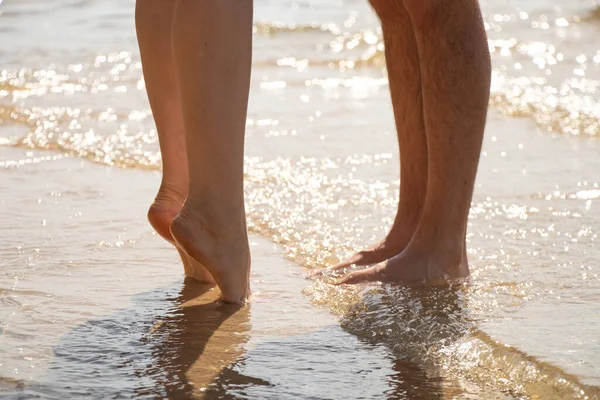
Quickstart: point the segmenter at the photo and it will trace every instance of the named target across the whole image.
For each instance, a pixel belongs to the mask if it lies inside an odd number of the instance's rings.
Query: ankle
[[[241,237],[246,237],[246,229],[245,210],[243,204],[230,204],[226,202],[219,202],[208,199],[188,198],[185,202],[179,216],[181,220],[190,223],[199,223],[206,229],[211,231],[215,236],[225,240],[233,239]]]
[[[184,203],[187,196],[187,187],[179,184],[174,184],[163,179],[160,186],[153,205],[164,208],[181,208]]]
[[[410,211],[405,207],[400,206],[397,212],[397,214],[390,230],[384,241],[386,244],[390,244],[394,243],[398,244],[402,243],[406,245],[410,242],[419,224],[421,213],[421,209],[414,211]]]
[[[461,263],[465,254],[464,230],[456,227],[456,225],[452,226],[440,226],[437,224],[427,224],[422,221],[410,241],[409,246],[417,251],[429,253],[434,258],[441,257],[445,259],[454,260],[457,265]]]

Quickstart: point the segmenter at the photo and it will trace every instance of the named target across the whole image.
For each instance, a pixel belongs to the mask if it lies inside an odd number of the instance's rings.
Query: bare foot
[[[401,253],[406,247],[410,241],[416,228],[416,223],[419,218],[404,218],[408,222],[403,223],[395,222],[385,239],[365,250],[360,251],[349,258],[332,267],[331,270],[337,270],[353,266],[364,266],[373,265],[387,260]]]
[[[214,284],[215,280],[207,269],[200,263],[190,257],[177,246],[170,232],[170,227],[173,220],[179,213],[185,198],[176,191],[165,186],[161,186],[153,204],[150,206],[147,217],[152,226],[160,236],[175,246],[179,253],[183,263],[185,275],[200,282]]]
[[[366,269],[350,273],[340,280],[337,284],[353,284],[367,282],[399,283],[409,285],[430,285],[434,286],[447,285],[465,278],[469,277],[469,268],[466,253],[463,248],[453,251],[440,251],[434,245],[427,249],[418,249],[414,246],[409,245],[403,252],[382,263]]]
[[[228,223],[218,223],[209,215],[205,215],[188,200],[178,216],[173,220],[170,230],[173,238],[180,248],[190,257],[205,266],[210,271],[221,291],[223,301],[231,303],[245,303],[250,294],[249,280],[250,268],[250,254],[247,234],[244,221],[235,221],[235,227]]]

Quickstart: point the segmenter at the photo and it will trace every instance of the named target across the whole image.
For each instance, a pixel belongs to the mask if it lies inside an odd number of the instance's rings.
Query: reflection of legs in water
[[[480,10],[476,0],[459,0],[451,2],[442,2],[431,0],[404,0],[403,4],[410,18],[416,39],[421,75],[421,85],[428,157],[427,191],[421,217],[413,236],[404,251],[385,262],[369,269],[352,273],[343,279],[342,283],[353,283],[365,281],[447,283],[449,279],[467,277],[469,272],[465,248],[467,221],[481,147],[486,116],[490,81],[490,58]],[[391,19],[390,14],[401,15],[398,6],[400,0],[372,0],[379,15],[385,20]],[[394,79],[394,74],[390,72],[390,79]]]
[[[396,216],[389,233],[384,240],[367,250],[362,251],[338,265],[334,269],[344,268],[350,265],[362,266],[382,262],[400,253],[406,246],[412,237],[420,218],[425,197],[427,181],[427,147],[423,117],[420,69],[416,43],[410,17],[400,1],[371,0],[373,5],[380,15],[385,45],[385,53],[392,101],[401,156],[401,181],[400,198]],[[385,7],[395,7],[392,11],[385,10]]]
[[[201,394],[200,390],[207,387],[226,368],[237,361],[243,352],[242,346],[248,339],[247,333],[250,328],[250,318],[249,307],[222,303],[218,301],[218,293],[209,290],[213,287],[190,279],[186,279],[180,295],[175,301],[176,303],[172,313],[167,317],[163,324],[165,335],[156,348],[155,353],[157,364],[150,367],[162,370],[167,398],[192,398]]]
[[[406,287],[398,286],[379,291],[366,292],[362,301],[357,303],[342,323],[346,330],[374,344],[384,344],[389,346],[398,359],[395,364],[396,375],[391,380],[396,386],[395,390],[389,394],[389,398],[424,399],[463,398],[464,394],[458,382],[452,382],[452,375],[446,370],[440,370],[440,366],[454,360],[449,358],[448,349],[457,349],[467,336],[472,335],[473,322],[468,313],[469,308],[464,304],[465,292],[462,286],[436,287]]]
[[[173,239],[169,231],[172,220],[180,211],[188,192],[188,172],[184,129],[179,89],[171,47],[171,31],[175,0],[141,0],[136,3],[136,26],[146,86],[157,129],[163,164],[163,177],[158,193],[148,212],[148,218],[151,224],[162,237],[172,243]],[[205,268],[178,249],[181,255],[186,275],[204,282],[214,282],[211,275]]]
[[[244,138],[250,79],[252,32],[252,0],[178,0],[173,21],[173,49],[181,93],[189,175],[189,187],[188,196],[182,209],[171,225],[171,233],[178,244],[191,257],[206,266],[219,286],[224,300],[230,302],[244,302],[249,294],[250,255],[246,228],[243,187],[243,164]]]
[[[407,399],[416,400],[420,399],[435,400],[444,398],[444,391],[442,387],[443,382],[441,377],[429,375],[415,363],[400,358],[393,360],[394,366],[395,376],[390,377],[391,384],[393,385],[393,390],[387,393],[389,399]],[[446,392],[449,388],[444,388]]]

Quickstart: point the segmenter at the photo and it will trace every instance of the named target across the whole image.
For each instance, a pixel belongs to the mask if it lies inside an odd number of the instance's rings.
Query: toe
[[[362,257],[362,252],[359,252],[350,258],[346,260],[331,267],[321,267],[307,273],[306,276],[308,278],[323,276],[326,272],[330,271],[334,271],[347,268],[353,266],[359,266],[363,264],[358,263]]]
[[[362,266],[367,265],[372,263],[369,256],[369,252],[365,251],[360,251],[348,259],[330,268],[330,270],[337,270],[347,268],[353,266]]]
[[[238,293],[233,293],[221,291],[221,299],[224,303],[238,305],[242,305],[246,304],[249,300],[249,295],[248,291],[246,291]]]
[[[345,284],[356,284],[360,283],[382,281],[384,276],[381,274],[381,270],[380,266],[375,266],[363,270],[351,272],[337,282],[338,285]]]
[[[344,261],[332,267],[326,269],[334,271],[347,268],[357,264],[357,258],[356,256]]]

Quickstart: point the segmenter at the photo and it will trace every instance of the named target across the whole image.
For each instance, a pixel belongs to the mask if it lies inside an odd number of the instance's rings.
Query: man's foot
[[[215,221],[214,216],[205,215],[188,200],[179,214],[173,221],[170,228],[170,232],[177,245],[191,258],[205,266],[214,278],[221,291],[223,301],[231,303],[244,303],[250,295],[249,279],[250,269],[250,254],[247,234],[244,221]]]
[[[465,250],[462,248],[455,251],[440,251],[434,245],[429,248],[418,249],[414,246],[409,245],[403,252],[382,263],[366,269],[350,273],[340,280],[337,284],[355,284],[365,282],[373,282],[396,283],[410,285],[429,285],[436,286],[454,283],[469,276],[469,268]]]
[[[365,266],[377,264],[385,261],[401,253],[406,247],[410,241],[416,228],[419,218],[414,216],[411,218],[404,218],[405,222],[400,222],[396,219],[385,239],[365,250],[360,251],[349,258],[332,267],[331,270],[337,270],[353,266]],[[421,215],[419,210],[415,215]]]
[[[150,207],[147,216],[151,225],[160,236],[175,246],[180,254],[184,268],[185,275],[200,282],[214,284],[215,280],[207,269],[200,263],[190,257],[177,246],[170,232],[170,227],[173,220],[179,213],[185,198],[177,191],[162,185],[153,203]]]

